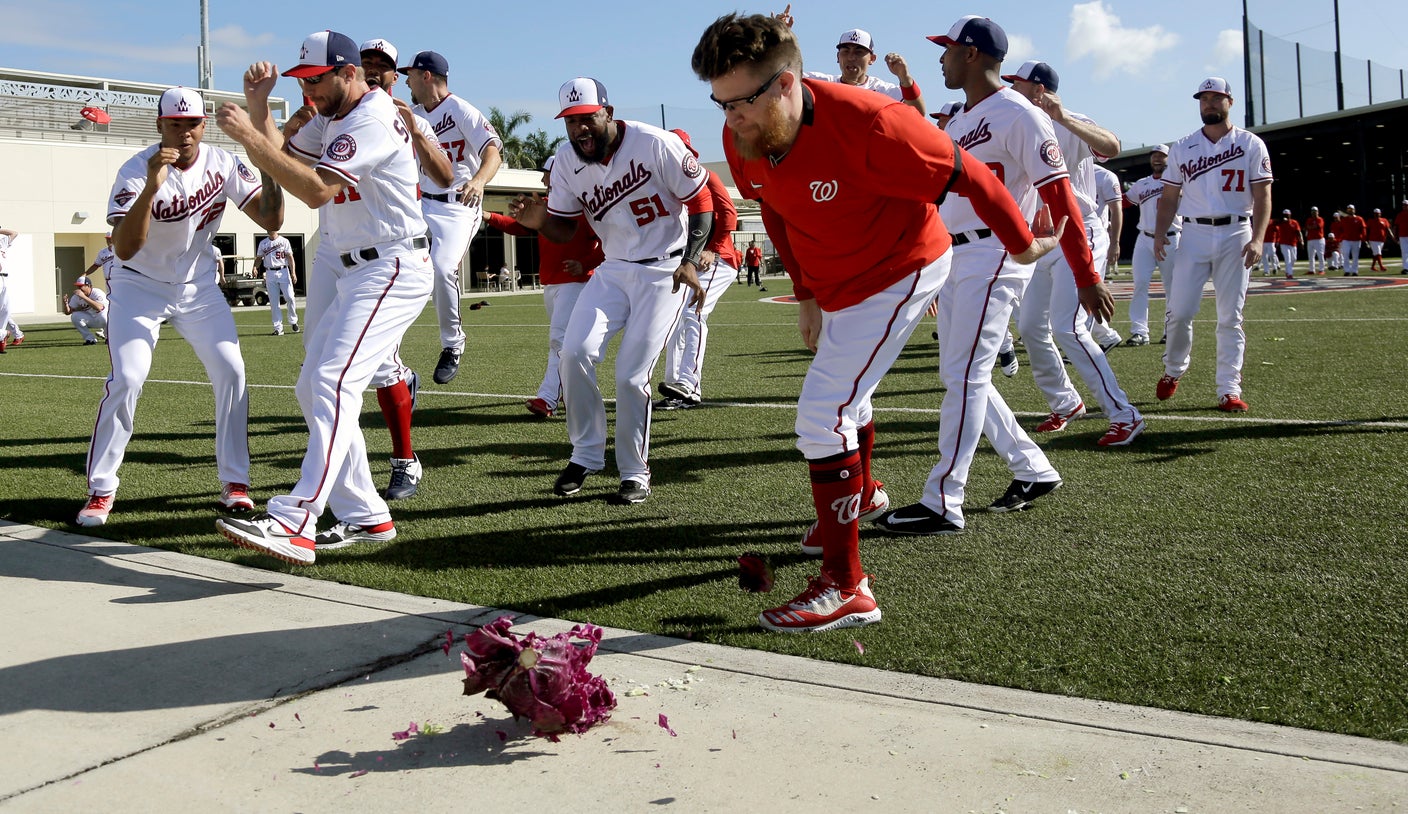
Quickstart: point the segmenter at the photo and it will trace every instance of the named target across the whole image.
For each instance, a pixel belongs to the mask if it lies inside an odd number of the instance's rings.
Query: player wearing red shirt
[[[724,148],[736,186],[745,198],[761,201],[763,221],[793,282],[800,303],[799,328],[804,344],[815,352],[798,400],[798,446],[808,461],[816,521],[803,538],[804,550],[822,554],[821,572],[795,600],[760,615],[764,628],[790,632],[816,632],[871,623],[881,618],[859,558],[859,521],[882,514],[890,500],[869,470],[874,431],[870,398],[947,277],[952,242],[934,204],[950,193],[966,195],[1008,250],[1029,263],[1055,245],[1055,239],[1034,240],[1010,195],[984,165],[956,146],[948,136],[879,94],[801,78],[802,56],[795,37],[785,24],[768,16],[728,14],[716,20],[702,35],[691,60],[694,73],[711,84],[711,97],[725,112]]]
[[[1408,200],[1403,200],[1400,210],[1395,217],[1394,224],[1400,247],[1402,266],[1401,274],[1408,274]]]
[[[1393,231],[1388,221],[1382,217],[1381,209],[1375,208],[1372,217],[1365,220],[1365,238],[1369,245],[1373,260],[1370,270],[1387,271],[1382,261],[1382,252],[1383,244],[1388,240],[1393,239]]]
[[[1347,205],[1345,216],[1337,222],[1335,232],[1342,242],[1345,264],[1344,276],[1358,276],[1359,270],[1359,258],[1362,241],[1365,237],[1366,224],[1364,219],[1358,216],[1353,205]]]
[[[1304,233],[1308,256],[1308,267],[1307,274],[1324,274],[1326,257],[1325,222],[1319,214],[1318,207],[1311,207],[1310,214],[1304,224],[1305,229]]]
[[[763,252],[754,241],[745,252],[744,261],[747,271],[747,285],[751,286],[756,282],[761,292],[767,290],[762,286],[761,275]]]
[[[1274,224],[1276,234],[1275,243],[1279,249],[1285,265],[1284,272],[1287,279],[1293,278],[1294,272],[1294,263],[1298,258],[1298,247],[1301,241],[1301,231],[1300,224],[1292,216],[1291,210],[1287,209],[1282,212],[1282,219]]]

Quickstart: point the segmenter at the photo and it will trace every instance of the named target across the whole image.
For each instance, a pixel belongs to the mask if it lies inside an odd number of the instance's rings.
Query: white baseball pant
[[[1408,272],[1408,236],[1400,236],[1398,240],[1400,248],[1402,263],[1402,267],[1405,272]]]
[[[119,487],[118,472],[133,432],[136,405],[149,373],[163,318],[186,339],[204,366],[213,388],[217,470],[220,482],[249,484],[248,399],[244,366],[232,312],[213,277],[202,275],[191,283],[176,284],[160,282],[120,266],[109,276],[108,335],[112,370],[104,386],[104,394],[99,405],[87,461],[87,475],[89,494],[113,495]]]
[[[1341,243],[1341,249],[1344,259],[1344,267],[1348,274],[1357,275],[1359,271],[1359,257],[1361,246],[1361,241],[1343,240]]]
[[[666,342],[665,353],[664,381],[687,385],[691,392],[702,396],[700,388],[709,332],[707,321],[722,296],[737,279],[738,270],[722,260],[716,260],[712,266],[699,275],[699,282],[705,293],[702,309],[698,313],[692,305],[686,308]]]
[[[1168,238],[1170,242],[1166,245],[1165,260],[1157,261],[1154,254],[1154,238],[1148,233],[1141,231],[1136,243],[1132,259],[1133,290],[1129,308],[1131,333],[1149,337],[1149,313],[1150,289],[1155,268],[1159,270],[1166,297],[1170,277],[1179,243],[1179,232],[1173,231]]]
[[[1294,272],[1294,264],[1298,258],[1298,244],[1278,244],[1282,260],[1285,266],[1284,271],[1287,277],[1293,276]]]
[[[800,395],[795,426],[798,448],[807,460],[823,459],[858,449],[857,430],[872,421],[872,397],[882,379],[897,358],[949,275],[951,251],[923,268],[855,305],[833,312],[823,311],[817,351],[807,370]]]
[[[921,502],[962,528],[964,522],[962,508],[969,471],[981,436],[985,434],[1016,479],[1052,482],[1060,477],[1040,448],[1025,434],[1007,405],[990,380],[998,349],[1006,334],[1013,303],[1022,297],[1034,267],[1015,263],[996,238],[991,237],[954,247],[950,277],[938,292],[938,327],[940,350],[940,376],[946,388],[942,401],[938,442],[940,458],[928,477]]]
[[[8,332],[11,340],[18,340],[23,338],[24,334],[19,325],[15,322],[13,318],[7,318],[4,324],[5,328]],[[0,338],[4,337],[3,331],[0,331]]]
[[[431,242],[430,255],[435,271],[434,292],[433,296],[440,330],[442,348],[462,353],[465,343],[461,320],[460,264],[470,243],[482,224],[481,206],[465,206],[453,199],[455,193],[450,193],[453,200],[449,203],[422,198],[422,213],[427,225]]]
[[[1381,257],[1384,241],[1367,241],[1370,249],[1369,253],[1370,257]]]
[[[1105,282],[1108,278],[1111,265],[1106,263],[1104,259],[1108,255],[1109,245],[1109,235],[1102,222],[1096,219],[1093,223],[1087,222],[1087,233],[1091,240],[1095,268],[1100,277],[1101,282]],[[1101,348],[1111,344],[1119,344],[1122,338],[1112,324],[1107,322],[1096,322],[1092,320],[1088,326],[1092,337]]]
[[[288,315],[288,321],[291,326],[298,325],[298,318],[294,290],[289,271],[287,267],[265,269],[265,282],[270,300],[270,307],[273,327],[277,330],[281,330],[283,325],[282,311],[280,305],[280,298],[286,304]]]
[[[1324,238],[1307,240],[1308,259],[1310,271],[1315,272],[1324,272],[1326,267],[1325,248],[1326,242]]]
[[[1269,275],[1276,271],[1278,264],[1277,245],[1273,242],[1264,242],[1262,253],[1262,268],[1263,276]]]
[[[342,266],[337,254],[325,239],[320,239],[313,263],[305,272],[304,344],[306,353],[310,341],[323,314],[327,312],[337,292],[337,286]],[[388,355],[371,379],[369,386],[376,390],[410,378],[411,370],[404,365],[399,355],[400,340]]]
[[[1072,412],[1083,400],[1067,375],[1061,356],[1062,350],[1098,401],[1109,422],[1133,423],[1141,417],[1119,385],[1106,356],[1091,334],[1089,327],[1095,320],[1082,309],[1071,268],[1062,251],[1055,250],[1038,260],[1022,301],[1019,329],[1026,345],[1033,378],[1054,413]],[[1087,236],[1093,238],[1093,256],[1100,257],[1103,230],[1087,226]]]
[[[315,328],[309,325],[306,358],[295,390],[309,430],[309,445],[302,462],[300,479],[291,492],[270,499],[267,511],[287,527],[306,537],[315,536],[318,517],[329,507],[337,519],[364,527],[390,521],[389,510],[372,479],[359,420],[364,391],[423,309],[431,294],[433,275],[428,254],[411,250],[407,240],[378,246],[380,258],[338,271],[333,298]]]
[[[71,321],[85,342],[96,341],[98,337],[94,334],[94,330],[107,330],[108,324],[107,311],[89,311],[75,311],[70,316]]]
[[[560,371],[560,357],[567,326],[574,308],[586,284],[584,281],[548,285],[544,287],[544,305],[549,321],[549,352],[544,376],[537,391],[537,397],[543,400],[551,410],[556,411],[562,386]]]
[[[1200,309],[1204,288],[1210,279],[1214,287],[1217,315],[1216,341],[1217,351],[1216,383],[1218,395],[1240,395],[1245,343],[1243,312],[1250,274],[1243,264],[1242,251],[1250,239],[1250,225],[1246,220],[1221,226],[1215,226],[1186,222],[1173,273],[1176,282],[1173,291],[1169,292],[1167,342],[1164,355],[1165,374],[1180,378],[1189,368],[1193,337],[1192,321]]]
[[[12,321],[12,313],[10,301],[8,293],[8,282],[6,276],[0,276],[0,339],[5,339],[4,332],[6,328]]]
[[[618,332],[623,332],[616,359],[615,455],[620,479],[650,485],[648,460],[651,407],[650,378],[668,335],[684,306],[687,289],[672,293],[672,273],[679,267],[677,258],[653,263],[635,263],[611,258],[602,263],[582,291],[568,323],[561,355],[561,373],[569,437],[573,446],[571,461],[595,472],[605,467],[606,413],[595,371],[608,342]]]

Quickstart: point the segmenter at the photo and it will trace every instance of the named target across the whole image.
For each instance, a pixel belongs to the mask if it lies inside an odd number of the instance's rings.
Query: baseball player
[[[1401,274],[1408,274],[1408,199],[1401,202],[1400,211],[1396,214],[1394,222],[1400,247],[1402,267]]]
[[[112,366],[97,413],[87,461],[88,499],[76,518],[79,525],[96,526],[107,522],[119,484],[118,471],[132,433],[137,402],[149,372],[162,321],[168,321],[190,344],[208,373],[215,395],[216,461],[223,486],[219,504],[233,512],[254,508],[249,496],[248,403],[244,366],[232,313],[218,285],[210,249],[228,202],[232,202],[263,229],[280,229],[283,217],[283,195],[276,185],[264,183],[240,160],[221,148],[203,143],[206,121],[204,102],[196,90],[177,86],[161,94],[156,125],[162,140],[138,153],[120,167],[110,195],[107,221],[113,228],[113,247],[118,264],[108,277],[108,336]]]
[[[759,615],[762,627],[782,632],[817,632],[878,622],[882,618],[859,557],[859,521],[883,514],[890,500],[872,473],[870,460],[874,439],[871,397],[948,277],[952,241],[933,203],[963,197],[997,233],[999,252],[1011,251],[1028,263],[1056,243],[1035,241],[1013,199],[978,158],[959,149],[949,137],[881,96],[798,76],[803,57],[792,32],[772,17],[727,15],[714,21],[695,49],[691,66],[711,87],[711,97],[725,112],[724,149],[736,186],[744,197],[760,201],[764,224],[795,284],[800,308],[798,325],[803,343],[815,353],[798,399],[797,446],[808,462],[816,521],[803,536],[804,551],[822,554],[821,572],[796,599]],[[990,371],[997,336],[984,354]],[[956,347],[949,334],[940,344],[944,352]]]
[[[1292,217],[1291,209],[1284,209],[1280,220],[1275,224],[1276,236],[1276,245],[1279,249],[1284,266],[1284,274],[1286,279],[1294,279],[1294,264],[1298,257],[1298,248],[1302,238],[1301,224]]]
[[[1164,257],[1158,260],[1154,253],[1154,225],[1157,220],[1157,210],[1160,197],[1165,187],[1161,180],[1166,169],[1169,146],[1161,143],[1152,149],[1149,160],[1152,174],[1135,182],[1126,193],[1126,206],[1136,206],[1139,212],[1140,235],[1136,240],[1131,267],[1134,286],[1130,306],[1131,335],[1125,344],[1132,346],[1148,345],[1150,341],[1149,325],[1149,292],[1155,267],[1159,270],[1167,304],[1171,284],[1171,275],[1182,226],[1182,217],[1176,215],[1166,237],[1169,241]]]
[[[263,267],[266,287],[269,294],[274,336],[284,335],[280,298],[286,304],[291,330],[295,333],[300,332],[293,286],[297,283],[296,264],[293,257],[293,250],[290,242],[272,229],[258,245],[256,251],[256,263]]]
[[[1095,178],[1095,205],[1104,233],[1104,239],[1107,249],[1104,256],[1095,256],[1097,267],[1103,280],[1116,273],[1120,251],[1119,237],[1123,224],[1123,198],[1120,181],[1117,175],[1101,166],[1092,165]],[[1104,353],[1123,343],[1123,339],[1111,323],[1093,322],[1090,327],[1091,334]]]
[[[23,335],[16,326],[11,330],[9,326],[13,323],[8,293],[8,273],[4,271],[5,257],[12,242],[18,236],[18,232],[5,228],[0,228],[0,353],[6,353],[8,345],[13,344],[17,345],[22,341]]]
[[[926,109],[921,90],[911,75],[903,57],[894,51],[885,56],[885,65],[898,81],[898,85],[869,75],[868,70],[877,60],[870,33],[861,29],[851,29],[842,33],[836,46],[836,61],[841,72],[837,75],[809,71],[804,74],[805,78],[860,87],[881,93],[914,108],[924,115]],[[789,9],[776,17],[790,28],[795,21],[791,14]]]
[[[1203,127],[1173,145],[1163,182],[1167,187],[1160,198],[1155,233],[1155,257],[1163,259],[1175,213],[1182,213],[1184,229],[1173,271],[1175,286],[1168,294],[1167,345],[1164,357],[1165,373],[1156,386],[1157,397],[1162,401],[1172,397],[1189,365],[1193,338],[1192,321],[1199,310],[1204,287],[1210,278],[1214,286],[1217,315],[1217,372],[1218,410],[1245,413],[1250,407],[1241,397],[1241,372],[1246,345],[1242,316],[1251,268],[1261,254],[1263,238],[1270,220],[1272,169],[1267,147],[1259,137],[1230,123],[1229,116],[1233,101],[1227,80],[1213,76],[1202,82],[1193,97],[1198,100]]]
[[[706,169],[714,216],[712,232],[702,258],[705,267],[698,273],[698,280],[705,293],[702,306],[685,309],[666,341],[663,379],[657,387],[664,399],[653,405],[658,409],[689,409],[702,403],[701,381],[709,331],[707,321],[722,296],[736,280],[740,263],[739,255],[732,241],[732,233],[737,227],[737,214],[726,187],[716,173]],[[678,129],[672,130],[697,159],[698,153],[686,131]]]
[[[396,532],[388,507],[373,483],[358,420],[364,391],[430,298],[433,274],[417,195],[418,170],[412,136],[390,94],[374,91],[364,78],[359,47],[343,34],[323,30],[305,38],[297,65],[281,75],[296,77],[318,113],[321,146],[317,163],[309,167],[283,149],[283,137],[274,127],[267,100],[280,74],[272,64],[259,61],[246,70],[244,85],[248,110],[229,102],[218,111],[221,128],[245,148],[251,160],[313,209],[329,204],[322,225],[339,261],[333,298],[305,341],[306,353],[296,390],[310,432],[299,481],[290,493],[270,499],[266,512],[247,520],[218,521],[217,528],[230,541],[297,565],[314,563],[318,517],[330,506],[338,520],[328,534],[340,539],[353,532],[361,539],[390,540]]]
[[[1359,257],[1362,243],[1365,237],[1366,227],[1365,221],[1362,217],[1358,216],[1354,205],[1350,204],[1345,207],[1345,215],[1336,222],[1335,232],[1341,241],[1341,250],[1344,260],[1344,276],[1359,276]]]
[[[585,218],[579,216],[576,232],[569,243],[556,243],[538,234],[539,264],[539,278],[543,285],[544,304],[549,320],[549,352],[545,373],[535,397],[525,402],[526,410],[541,418],[549,418],[557,412],[561,388],[560,355],[569,319],[587,281],[604,259],[600,241]],[[506,215],[485,212],[486,224],[507,234],[526,236],[536,234]],[[550,191],[555,157],[550,155],[542,168],[542,183]]]
[[[1277,248],[1278,227],[1275,221],[1268,223],[1263,239],[1262,256],[1262,276],[1271,276],[1280,270],[1280,265]]]
[[[446,58],[433,51],[420,51],[407,67],[397,68],[407,79],[415,105],[414,112],[430,122],[442,147],[454,166],[454,179],[450,185],[441,185],[428,175],[421,175],[422,212],[430,231],[432,263],[435,269],[434,301],[441,333],[442,351],[433,375],[435,383],[446,384],[456,377],[466,338],[461,325],[459,271],[463,256],[482,223],[481,211],[485,186],[501,166],[502,141],[488,120],[471,104],[448,91],[447,79],[449,68]]]
[[[1024,430],[991,382],[992,368],[1015,302],[1022,297],[1033,272],[1031,261],[1016,254],[984,225],[972,198],[949,196],[939,209],[954,244],[951,273],[939,296],[940,372],[945,386],[938,441],[940,460],[930,473],[921,502],[895,510],[877,520],[878,527],[893,534],[954,534],[964,529],[963,505],[968,475],[981,436],[985,433],[1014,476],[1005,493],[988,507],[995,512],[1020,511],[1061,486],[1060,475]],[[959,19],[946,34],[928,38],[945,49],[940,62],[946,87],[965,92],[966,104],[944,131],[977,160],[994,169],[1028,220],[1036,215],[1039,204],[1048,207],[1076,285],[1080,305],[1099,320],[1113,315],[1113,301],[1099,277],[1063,156],[1049,117],[1001,80],[1001,63],[1008,49],[1004,30],[990,19],[971,15]],[[1065,314],[1071,325],[1083,321],[1077,314]]]
[[[1383,217],[1380,209],[1375,208],[1371,217],[1365,220],[1365,236],[1373,259],[1370,270],[1387,271],[1382,259],[1382,249],[1385,242],[1394,239],[1393,231],[1389,222]]]
[[[102,270],[105,281],[119,262],[113,250],[112,231],[105,233],[106,246],[101,250],[83,274],[90,277],[95,271]]]
[[[692,307],[702,306],[704,295],[696,275],[705,268],[702,257],[712,230],[713,208],[705,171],[676,135],[643,123],[614,119],[606,88],[594,78],[578,77],[560,86],[558,118],[564,120],[568,141],[556,151],[552,187],[546,204],[538,197],[517,199],[509,210],[520,222],[556,242],[567,242],[575,235],[578,214],[586,215],[601,239],[605,259],[581,293],[568,325],[561,355],[561,370],[572,456],[552,487],[559,496],[579,493],[586,476],[605,467],[606,416],[595,370],[612,335],[623,333],[616,359],[616,461],[622,483],[610,501],[619,504],[637,504],[649,498],[651,479],[648,465],[651,375],[669,332],[687,303],[679,288],[690,288]]]
[[[761,268],[763,260],[763,253],[756,241],[751,241],[749,247],[744,254],[744,262],[746,269],[746,284],[750,287],[756,282],[761,293],[767,290],[762,286],[761,276]]]
[[[1304,223],[1305,231],[1305,240],[1308,256],[1308,267],[1307,274],[1312,274],[1324,275],[1326,266],[1326,232],[1324,219],[1319,215],[1318,207],[1312,206],[1309,215]]]
[[[1101,344],[1090,334],[1090,318],[1082,307],[1076,287],[1077,276],[1063,254],[1053,253],[1037,262],[1022,298],[1018,326],[1027,349],[1033,378],[1050,405],[1051,414],[1034,429],[1039,433],[1057,432],[1086,413],[1081,397],[1064,370],[1062,351],[1099,402],[1110,427],[1096,442],[1101,446],[1125,446],[1144,430],[1145,421],[1118,383]],[[1064,109],[1056,92],[1060,78],[1048,63],[1028,60],[1014,73],[1000,77],[1019,95],[1050,117],[1059,152],[1070,175],[1070,185],[1084,221],[1074,228],[1085,233],[1097,271],[1106,265],[1109,236],[1097,200],[1094,166],[1096,158],[1119,153],[1120,143],[1116,136],[1087,117]],[[1114,348],[1121,341],[1118,335],[1108,340],[1108,347]],[[950,136],[959,133],[954,127],[963,114],[950,123]],[[986,157],[980,148],[974,154]]]
[[[1326,231],[1326,246],[1327,268],[1331,270],[1343,270],[1343,256],[1340,250],[1341,242],[1335,230],[1341,228],[1340,223],[1344,216],[1344,212],[1336,211],[1333,216],[1334,218]]]
[[[946,102],[937,112],[929,114],[931,118],[935,119],[937,126],[941,129],[946,128],[947,124],[961,107],[963,102]]]
[[[82,337],[84,345],[96,345],[100,339],[106,340],[108,298],[101,290],[94,288],[89,277],[82,275],[74,283],[74,291],[64,303],[64,313],[70,317],[73,324]]]

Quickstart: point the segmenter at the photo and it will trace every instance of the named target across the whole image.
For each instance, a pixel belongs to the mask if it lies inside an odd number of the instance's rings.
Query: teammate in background
[[[749,247],[744,254],[744,263],[746,267],[746,284],[750,287],[756,282],[760,291],[767,291],[762,285],[761,276],[761,268],[763,260],[763,252],[756,241],[751,241]]]
[[[113,269],[119,263],[113,250],[112,231],[105,233],[106,246],[100,251],[88,268],[84,271],[84,276],[90,276],[96,271],[101,269],[105,280],[108,279]]]
[[[1394,222],[1400,248],[1402,268],[1400,274],[1408,274],[1408,199],[1401,202],[1400,211],[1396,214]]]
[[[1336,222],[1335,233],[1340,239],[1344,265],[1344,276],[1359,276],[1359,257],[1366,230],[1366,221],[1357,215],[1354,204],[1345,206],[1345,214]]]
[[[724,149],[736,185],[743,197],[760,201],[764,224],[794,283],[800,306],[799,329],[803,343],[815,353],[798,398],[797,445],[808,462],[816,521],[803,536],[803,552],[822,554],[821,572],[794,600],[759,615],[762,627],[783,632],[819,632],[877,622],[882,617],[859,558],[859,522],[884,512],[890,500],[872,473],[870,460],[875,434],[870,398],[948,277],[952,242],[934,204],[958,195],[997,232],[997,253],[1010,251],[1028,263],[1055,245],[1056,239],[1034,240],[1016,203],[980,159],[961,151],[948,136],[886,99],[798,76],[803,57],[792,32],[774,18],[731,14],[717,19],[704,33],[693,54],[692,69],[711,86],[711,97],[725,112]],[[941,341],[941,356],[973,346],[973,337],[949,333]],[[998,337],[993,334],[978,366],[991,368]],[[829,179],[830,194],[817,195],[817,178]]]
[[[106,340],[106,330],[108,323],[108,298],[101,290],[94,288],[89,277],[85,275],[77,278],[74,284],[74,292],[64,302],[64,314],[70,316],[72,323],[81,336],[85,345],[96,345],[100,339]]]
[[[1342,229],[1340,225],[1344,216],[1344,212],[1336,211],[1334,215],[1334,219],[1326,232],[1326,247],[1327,267],[1331,270],[1343,270],[1343,256],[1341,250],[1341,243],[1336,230]]]
[[[946,102],[937,112],[929,114],[931,118],[935,119],[937,125],[940,129],[944,129],[955,114],[962,106],[963,102]]]
[[[1365,220],[1365,238],[1369,246],[1372,257],[1371,271],[1388,271],[1382,260],[1382,251],[1384,243],[1394,239],[1393,229],[1388,221],[1383,217],[1380,209],[1375,208],[1371,217]]]
[[[0,228],[0,353],[7,353],[7,348],[11,343],[18,345],[22,340],[23,334],[18,331],[18,325],[11,332],[12,315],[8,292],[8,272],[4,272],[5,257],[11,244],[19,233],[13,230],[5,228]]]
[[[1312,206],[1309,215],[1304,224],[1304,232],[1308,258],[1308,264],[1307,275],[1324,275],[1326,262],[1326,235],[1324,219],[1319,215],[1318,207]]]
[[[809,71],[804,74],[805,78],[860,87],[881,93],[914,108],[922,115],[927,111],[921,90],[911,75],[903,57],[894,51],[885,56],[885,66],[899,80],[896,84],[868,75],[869,69],[877,60],[871,35],[866,31],[859,29],[852,29],[842,33],[836,46],[836,61],[840,69],[839,76]],[[794,21],[790,14],[790,4],[787,10],[777,17],[790,28]]]
[[[459,269],[467,248],[482,224],[482,206],[485,186],[501,166],[502,141],[487,119],[471,104],[448,91],[447,79],[449,68],[446,58],[433,51],[420,51],[408,66],[397,69],[406,76],[416,106],[414,112],[431,122],[442,148],[455,166],[453,183],[442,186],[424,172],[420,180],[423,215],[430,231],[432,261],[435,269],[434,301],[440,329],[442,350],[433,375],[435,383],[446,384],[456,377],[466,338],[461,323]]]
[[[260,241],[256,250],[256,263],[263,267],[265,284],[269,294],[274,336],[282,336],[284,332],[280,298],[286,304],[292,333],[300,332],[293,286],[297,283],[296,267],[290,242],[271,229],[266,238]]]
[[[1161,143],[1151,150],[1149,161],[1152,174],[1135,182],[1126,193],[1126,206],[1136,206],[1139,211],[1140,234],[1136,241],[1131,264],[1134,287],[1130,304],[1131,335],[1125,344],[1133,346],[1148,345],[1150,341],[1149,324],[1149,292],[1155,267],[1159,270],[1167,304],[1171,287],[1171,273],[1182,227],[1182,218],[1176,215],[1166,236],[1169,243],[1163,259],[1156,259],[1154,251],[1154,227],[1156,222],[1159,199],[1164,189],[1161,179],[1166,169],[1169,147]]]
[[[1119,239],[1123,224],[1123,198],[1119,176],[1097,164],[1093,164],[1095,183],[1095,208],[1100,217],[1106,248],[1104,256],[1095,256],[1097,269],[1101,274],[1102,281],[1117,273],[1120,250]],[[1110,322],[1091,321],[1090,328],[1091,335],[1103,352],[1107,352],[1123,343],[1123,338]]]
[[[659,410],[689,409],[702,403],[701,382],[709,331],[707,321],[721,297],[736,280],[740,259],[732,240],[732,234],[738,223],[736,210],[723,182],[715,172],[706,169],[714,214],[712,232],[701,259],[705,266],[698,274],[698,281],[705,294],[702,305],[684,310],[667,339],[665,347],[665,364],[658,390],[664,398],[653,406]],[[697,160],[698,156],[687,131],[677,129],[671,131],[681,139]]]
[[[1298,247],[1302,240],[1301,224],[1292,217],[1291,210],[1287,209],[1282,212],[1282,218],[1275,223],[1276,237],[1275,243],[1279,249],[1284,266],[1284,274],[1286,279],[1294,279],[1294,264],[1298,257]]]
[[[557,496],[578,494],[587,475],[605,468],[606,413],[595,372],[608,342],[617,331],[623,333],[616,359],[616,461],[622,483],[610,500],[617,504],[638,504],[650,496],[651,479],[648,465],[650,413],[650,377],[671,328],[685,306],[702,307],[704,295],[696,276],[705,268],[701,258],[712,230],[713,208],[705,171],[676,135],[650,125],[614,118],[604,85],[592,78],[578,77],[560,86],[559,100],[568,140],[556,153],[552,188],[547,201],[520,196],[509,209],[519,222],[555,242],[569,242],[577,231],[579,214],[592,219],[606,257],[582,292],[568,325],[560,358],[572,456],[552,487]],[[693,295],[681,295],[682,285]]]
[[[363,392],[428,301],[434,279],[418,200],[416,155],[404,119],[389,94],[374,91],[364,78],[359,48],[343,34],[325,30],[308,36],[303,42],[299,64],[282,75],[296,77],[319,116],[294,137],[320,131],[317,163],[311,168],[284,151],[284,138],[273,123],[267,100],[280,75],[270,62],[253,63],[243,77],[247,110],[231,102],[221,106],[218,119],[224,132],[244,147],[251,160],[312,209],[331,204],[323,213],[325,237],[339,258],[335,291],[326,311],[310,330],[296,392],[309,428],[309,445],[293,492],[270,499],[267,511],[248,520],[219,520],[217,529],[234,543],[298,565],[315,562],[316,523],[325,508],[331,507],[338,521],[328,533],[339,538],[355,533],[360,539],[387,540],[396,535],[388,507],[373,484],[359,421]]]
[[[1277,249],[1278,225],[1272,220],[1267,226],[1262,245],[1262,276],[1271,276],[1280,271],[1280,264]]]
[[[194,90],[178,86],[162,93],[158,105],[157,129],[162,140],[136,154],[121,166],[109,198],[107,221],[113,228],[113,248],[119,264],[107,279],[109,293],[108,328],[112,367],[98,409],[87,461],[88,499],[75,520],[81,526],[97,526],[107,522],[119,484],[118,471],[132,433],[137,402],[149,373],[161,323],[168,320],[190,344],[206,370],[214,389],[216,457],[222,488],[219,504],[232,512],[253,509],[249,496],[248,401],[244,366],[233,316],[218,283],[210,248],[228,201],[233,203],[262,228],[272,230],[282,227],[283,197],[279,187],[267,180],[263,184],[242,161],[221,148],[203,143],[206,121],[203,98]]]
[[[1181,377],[1189,367],[1193,338],[1192,320],[1199,311],[1204,285],[1212,278],[1217,311],[1217,372],[1218,410],[1245,413],[1250,407],[1241,397],[1241,373],[1245,350],[1243,315],[1250,270],[1262,252],[1262,239],[1270,223],[1272,168],[1267,147],[1259,137],[1230,123],[1229,115],[1233,102],[1228,81],[1217,76],[1203,80],[1193,98],[1198,100],[1203,127],[1173,145],[1169,170],[1162,180],[1167,186],[1159,201],[1155,243],[1156,258],[1164,258],[1168,232],[1176,213],[1183,212],[1184,232],[1173,271],[1176,284],[1169,297],[1165,373],[1156,386],[1157,397],[1163,401],[1175,394]]]
[[[604,259],[600,241],[584,217],[579,216],[576,232],[569,243],[556,243],[522,226],[514,219],[505,215],[485,212],[485,224],[507,234],[523,236],[536,234],[539,259],[539,278],[543,286],[543,301],[549,320],[549,351],[545,373],[535,396],[524,404],[530,413],[543,418],[552,417],[557,411],[561,390],[560,355],[568,322],[587,281]],[[555,157],[549,156],[541,169],[543,184],[550,194]]]
[[[1102,345],[1091,335],[1091,319],[1084,309],[1075,282],[1085,270],[1077,271],[1062,253],[1052,253],[1036,263],[1022,299],[1018,325],[1025,344],[1034,380],[1046,399],[1052,413],[1034,429],[1039,433],[1059,432],[1087,411],[1062,362],[1063,352],[1099,403],[1110,426],[1097,442],[1099,446],[1125,446],[1144,430],[1145,421],[1118,383],[1104,352],[1122,341],[1117,334]],[[1057,162],[1045,161],[1048,172],[1063,162],[1082,222],[1071,226],[1087,240],[1098,280],[1108,255],[1108,235],[1097,200],[1095,160],[1120,152],[1119,138],[1089,118],[1065,109],[1056,92],[1060,79],[1050,64],[1031,60],[1001,79],[1011,83],[1014,91],[1051,118]],[[957,124],[963,113],[950,124],[949,135],[958,135]],[[975,146],[974,153],[992,162],[984,148]],[[1000,118],[986,120],[988,128],[1004,123]],[[1007,144],[1026,144],[1023,139],[1013,138]],[[1030,142],[1033,149],[1044,143],[1043,139]]]

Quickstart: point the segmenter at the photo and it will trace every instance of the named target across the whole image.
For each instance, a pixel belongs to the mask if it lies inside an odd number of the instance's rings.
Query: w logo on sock
[[[831,503],[831,509],[835,511],[838,524],[844,526],[858,521],[862,497],[861,493],[838,498]]]

